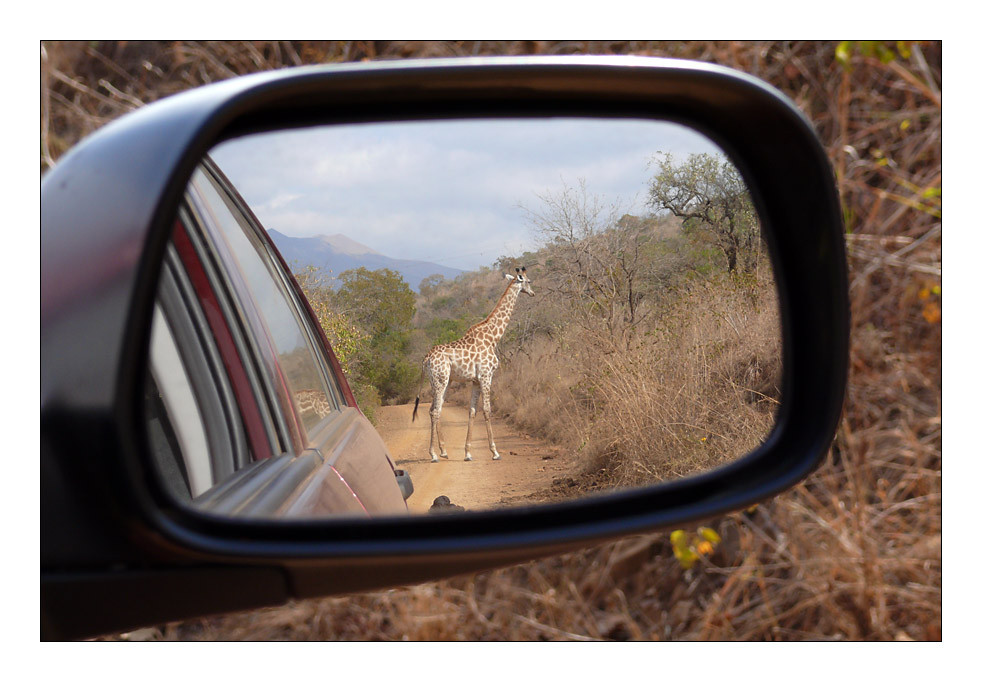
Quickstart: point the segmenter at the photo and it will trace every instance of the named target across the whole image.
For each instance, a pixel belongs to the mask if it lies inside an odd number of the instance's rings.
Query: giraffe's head
[[[514,269],[517,275],[505,274],[506,279],[515,281],[513,283],[519,285],[519,293],[525,293],[531,296],[535,295],[531,287],[531,280],[526,277],[526,268],[524,267]]]

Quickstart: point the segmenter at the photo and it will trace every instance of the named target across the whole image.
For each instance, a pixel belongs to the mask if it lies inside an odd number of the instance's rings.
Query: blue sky
[[[590,193],[619,204],[623,213],[644,214],[645,184],[652,172],[645,167],[655,151],[671,152],[678,158],[701,152],[722,153],[708,138],[679,125],[654,121],[578,119],[531,119],[386,123],[333,126],[256,135],[224,143],[210,153],[267,228],[300,237],[341,233],[390,257],[424,260],[468,270],[491,264],[501,255],[517,255],[538,245],[522,205],[534,210],[541,208],[537,195],[559,192],[564,184],[576,186],[584,179]]]

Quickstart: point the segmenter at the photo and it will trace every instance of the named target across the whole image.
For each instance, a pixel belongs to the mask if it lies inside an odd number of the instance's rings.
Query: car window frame
[[[207,326],[215,342],[218,355],[230,382],[230,393],[234,396],[246,435],[251,461],[260,461],[274,457],[286,451],[286,441],[277,419],[276,409],[266,396],[267,389],[265,379],[255,359],[255,350],[248,337],[248,332],[235,316],[234,297],[229,293],[196,223],[198,219],[190,203],[184,202],[179,211],[179,218],[174,228],[171,240],[179,255],[179,259],[191,285],[188,296],[196,301],[202,312]]]
[[[292,445],[282,451],[297,455],[323,439],[342,410],[351,406],[345,396],[340,379],[332,366],[321,335],[310,318],[309,306],[299,296],[292,277],[271,245],[263,227],[233,185],[209,157],[204,157],[188,184],[187,199],[195,219],[195,228],[212,261],[213,269],[212,278],[217,277],[228,293],[230,308],[226,310],[226,318],[239,322],[262,379],[264,397],[275,409],[271,410],[284,443]],[[304,425],[294,391],[280,375],[283,370],[278,351],[269,331],[269,322],[254,295],[246,275],[237,263],[235,254],[222,232],[224,228],[214,224],[213,216],[205,217],[205,211],[226,209],[255,249],[269,276],[272,284],[283,297],[283,303],[296,324],[313,369],[329,403],[330,413],[309,426]],[[202,196],[194,181],[199,171],[224,203],[224,207],[210,207],[211,198]]]
[[[254,452],[242,420],[240,409],[242,396],[236,395],[225,361],[191,279],[173,241],[166,251],[155,306],[155,332],[158,317],[166,326],[167,339],[179,357],[205,431],[212,487],[226,479],[254,459]],[[185,463],[190,469],[189,454],[184,454]]]
[[[172,495],[198,511],[228,516],[254,517],[282,513],[305,513],[294,509],[310,485],[322,486],[324,474],[314,474],[324,466],[339,478],[337,454],[330,446],[355,426],[350,418],[365,419],[345,398],[346,380],[340,370],[332,369],[335,359],[302,292],[254,216],[217,170],[204,168],[198,182],[211,182],[216,194],[202,197],[190,181],[166,250],[154,305],[165,329],[157,330],[180,359],[180,368],[173,367],[175,360],[162,364],[163,371],[176,372],[185,386],[177,400],[195,404],[186,406],[198,432],[198,460],[204,452],[212,475],[206,486],[193,485],[186,470],[195,467],[181,443],[181,425],[158,391],[156,409],[165,430],[158,438],[155,464]],[[245,278],[258,272],[244,270],[220,232],[225,229],[242,229],[271,280],[261,286],[274,285],[287,309],[274,308],[273,314],[290,314],[301,337],[297,349],[311,356],[313,378],[331,392],[331,411],[302,435],[298,415],[294,411],[293,432],[288,409],[298,410],[289,392],[286,406],[276,392],[274,372],[285,374],[263,313],[270,305],[260,307]],[[344,513],[367,513],[358,495],[340,479],[341,487],[351,492],[353,503]],[[250,406],[261,415],[259,428],[249,429],[241,408]],[[223,201],[231,215],[216,216],[205,202]],[[230,420],[222,441],[209,435]],[[148,390],[157,388],[152,365],[148,370]],[[209,225],[208,221],[234,220],[237,226]],[[178,462],[183,481],[177,480],[172,460]],[[394,472],[391,458],[386,451],[386,462]],[[239,368],[240,377],[229,377]]]
[[[324,446],[352,429],[352,419],[358,411],[345,398],[346,378],[332,367],[333,356],[305,298],[249,208],[216,167],[199,167],[192,179],[213,184],[214,196],[202,195],[195,182],[189,181],[172,239],[177,245],[168,248],[181,253],[179,269],[192,268],[199,281],[187,287],[189,297],[209,299],[203,308],[210,310],[214,319],[206,321],[211,328],[226,327],[232,341],[234,361],[250,369],[248,393],[264,406],[263,429],[270,434],[273,454],[263,459],[249,462],[224,479],[216,479],[213,486],[191,502],[198,511],[228,516],[250,517],[275,515],[295,504],[311,484],[319,486],[313,473],[323,468],[340,477],[328,455],[336,459],[337,453],[322,452]],[[247,282],[247,273],[236,259],[236,252],[225,240],[222,230],[238,228],[209,223],[232,218],[257,251],[266,273],[282,298],[303,339],[299,347],[309,353],[317,379],[330,393],[331,411],[305,432],[300,431],[299,414],[287,415],[289,409],[297,410],[292,393],[278,394],[275,373],[280,371],[278,350],[270,334],[264,313]],[[222,201],[232,215],[217,217],[208,202]],[[367,513],[355,492],[347,488],[355,506],[345,512]],[[285,405],[280,395],[286,395],[290,403]],[[386,451],[388,466],[395,470]],[[289,391],[285,381],[279,385]]]

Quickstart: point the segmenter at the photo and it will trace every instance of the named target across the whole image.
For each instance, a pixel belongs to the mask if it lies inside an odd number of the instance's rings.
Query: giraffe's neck
[[[492,344],[496,344],[504,334],[519,296],[520,288],[518,284],[512,283],[507,288],[492,312],[484,321],[473,327],[472,331],[481,333],[491,337]]]

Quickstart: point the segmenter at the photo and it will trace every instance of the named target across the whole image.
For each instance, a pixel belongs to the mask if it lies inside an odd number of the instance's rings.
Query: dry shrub
[[[847,223],[853,312],[852,367],[842,425],[829,460],[803,483],[746,513],[727,516],[712,524],[724,538],[714,554],[686,572],[678,566],[664,533],[624,539],[572,554],[400,590],[297,602],[283,607],[165,626],[151,631],[149,638],[190,639],[645,639],[941,639],[941,523],[940,326],[941,42],[910,44],[910,55],[887,63],[857,52],[846,70],[835,61],[836,42],[639,42],[459,41],[432,43],[354,41],[270,43],[46,43],[42,63],[41,150],[42,170],[83,135],[125,111],[175,91],[237,73],[292,64],[381,58],[499,54],[627,53],[690,58],[724,64],[758,76],[785,92],[814,124],[835,168]]]
[[[604,355],[598,365],[604,380],[596,382],[601,402],[607,407],[596,425],[613,484],[623,485],[642,484],[689,475],[724,463],[758,446],[770,432],[779,400],[780,368],[780,332],[775,295],[771,287],[756,287],[719,277],[716,281],[694,283],[674,305],[670,314],[660,318],[661,326],[632,352]]]
[[[599,332],[580,328],[565,335],[558,345],[553,338],[538,338],[525,353],[514,353],[497,374],[494,393],[497,409],[524,429],[551,440],[579,454],[579,473],[597,474],[605,486],[636,485],[677,478],[717,466],[758,446],[770,431],[779,400],[780,368],[780,332],[774,286],[760,286],[754,276],[722,276],[691,281],[668,297],[654,327],[626,346],[608,343]]]

